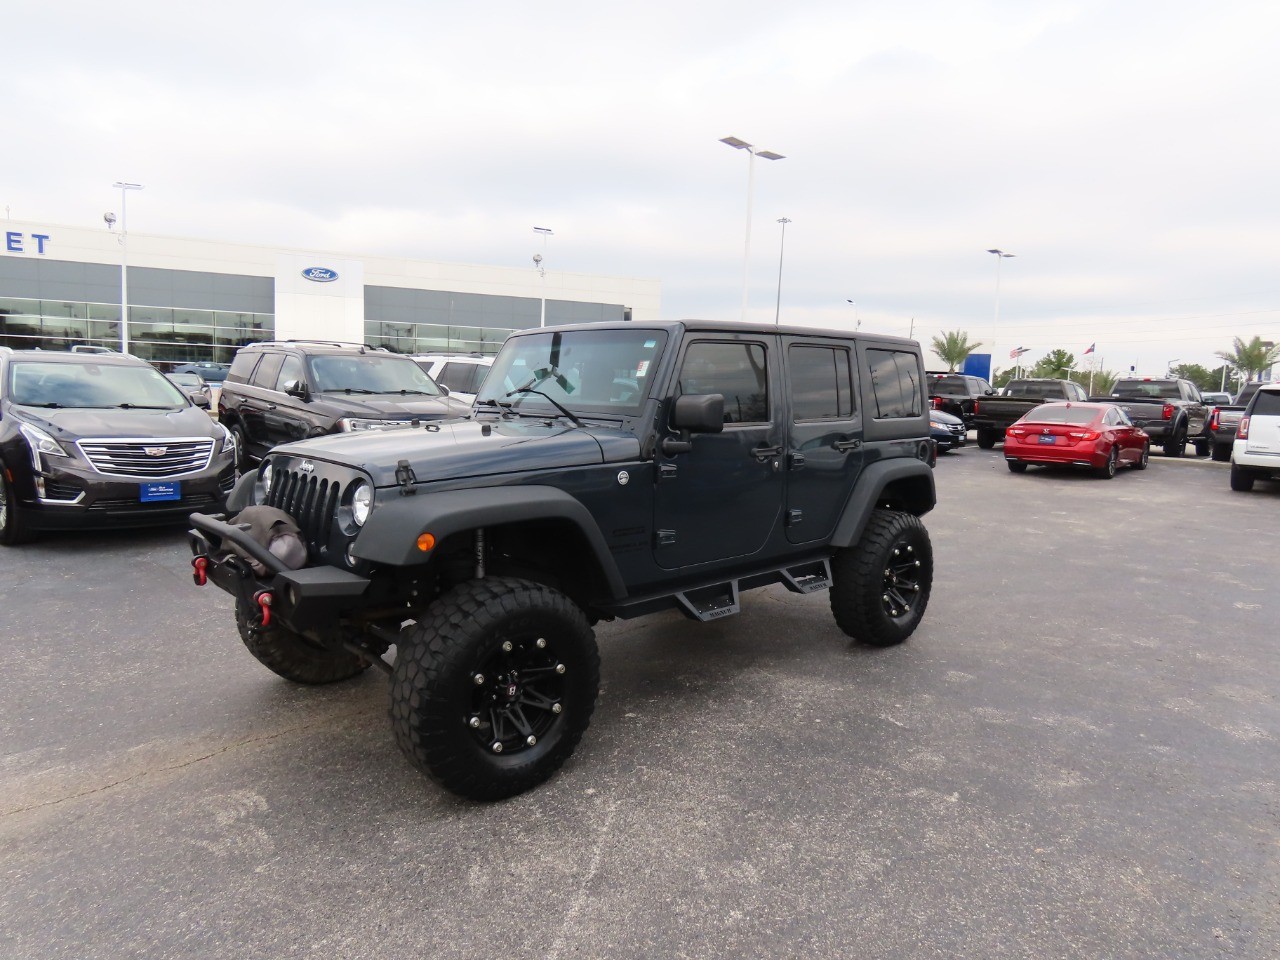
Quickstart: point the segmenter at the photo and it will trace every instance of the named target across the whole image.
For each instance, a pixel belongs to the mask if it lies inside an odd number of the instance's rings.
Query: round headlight
[[[362,481],[355,486],[352,496],[352,516],[355,523],[361,527],[368,518],[372,505],[373,497],[373,488],[368,484]]]
[[[269,494],[271,489],[273,473],[271,463],[268,461],[263,464],[260,473],[260,481],[262,485],[264,495]]]

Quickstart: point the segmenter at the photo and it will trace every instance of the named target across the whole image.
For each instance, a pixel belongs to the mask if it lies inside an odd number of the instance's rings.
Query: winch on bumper
[[[347,611],[354,607],[369,587],[369,579],[352,572],[326,565],[290,569],[245,531],[214,517],[197,513],[190,516],[192,527],[188,534],[192,555],[193,577],[198,586],[210,581],[236,598],[249,610],[257,610],[265,625],[276,619],[299,633],[322,632]],[[259,578],[244,557],[230,551],[230,544],[234,544],[266,568],[268,575]]]

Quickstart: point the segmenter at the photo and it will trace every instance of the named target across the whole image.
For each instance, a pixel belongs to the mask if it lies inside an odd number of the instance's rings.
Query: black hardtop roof
[[[739,333],[815,337],[834,339],[887,342],[918,347],[918,342],[908,338],[865,332],[753,322],[684,319],[676,321],[623,321],[561,324],[515,331],[510,337],[558,331],[631,329],[651,329],[677,333],[682,331],[724,333]]]

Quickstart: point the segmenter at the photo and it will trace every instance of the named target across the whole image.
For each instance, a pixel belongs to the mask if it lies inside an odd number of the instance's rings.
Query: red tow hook
[[[204,586],[207,582],[207,574],[208,558],[203,556],[197,556],[192,559],[193,575],[193,581],[198,586]]]
[[[270,625],[271,613],[271,607],[273,603],[273,594],[269,591],[263,590],[255,593],[254,600],[259,606],[261,614],[261,625],[264,629]]]

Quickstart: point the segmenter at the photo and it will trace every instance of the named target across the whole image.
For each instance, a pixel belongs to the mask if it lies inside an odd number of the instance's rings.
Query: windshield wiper
[[[54,409],[63,408],[63,404],[54,401],[39,403],[21,403],[21,401],[16,401],[25,406]]]
[[[136,404],[128,402],[125,402],[114,405],[120,409],[125,409],[168,410],[177,409],[179,408],[167,405],[154,405]]]
[[[541,391],[528,386],[520,387],[508,392],[505,396],[510,396],[518,394],[534,394],[546,399],[577,427],[582,428],[586,426],[571,411],[555,399]]]
[[[378,392],[370,389],[351,387],[343,387],[339,388],[334,388],[330,390],[319,392],[344,392],[348,394],[374,394]]]

